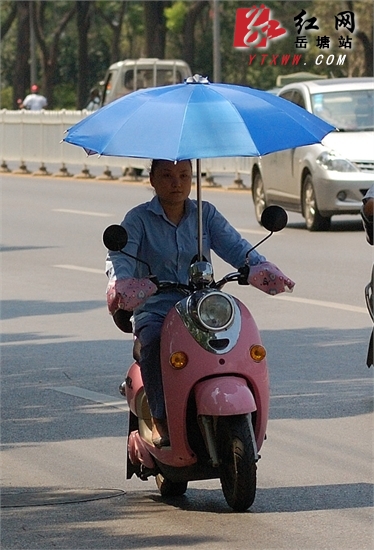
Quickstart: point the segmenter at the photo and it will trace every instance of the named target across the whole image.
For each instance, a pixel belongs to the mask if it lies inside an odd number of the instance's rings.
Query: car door
[[[262,172],[265,190],[269,202],[275,202],[286,207],[291,207],[300,202],[300,191],[298,171],[295,165],[295,153],[298,149],[288,149],[280,152],[268,155],[262,159]],[[305,108],[305,102],[302,95],[298,89],[287,89],[278,96]]]

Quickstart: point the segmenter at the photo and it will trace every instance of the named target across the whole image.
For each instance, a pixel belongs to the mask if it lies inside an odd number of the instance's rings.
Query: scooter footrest
[[[153,469],[148,468],[143,465],[142,464],[139,475],[137,476],[143,481],[148,481],[148,478],[152,476],[156,476],[161,471],[157,468],[153,468]]]

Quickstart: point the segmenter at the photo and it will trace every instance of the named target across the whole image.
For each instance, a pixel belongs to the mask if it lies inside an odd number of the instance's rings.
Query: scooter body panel
[[[269,403],[269,392],[268,373],[266,359],[258,363],[252,360],[249,352],[252,345],[262,343],[255,321],[246,307],[237,300],[240,311],[240,332],[235,346],[226,353],[212,353],[203,348],[187,329],[176,308],[172,308],[164,322],[161,338],[161,365],[171,446],[158,449],[152,445],[149,418],[149,410],[145,404],[144,390],[138,363],[133,363],[129,369],[126,385],[126,395],[130,409],[138,418],[139,429],[130,434],[128,442],[130,459],[133,464],[143,464],[148,468],[157,464],[166,468],[182,468],[186,471],[190,470],[194,472],[194,479],[198,479],[198,457],[192,449],[188,440],[186,425],[187,421],[187,409],[190,396],[194,396],[198,415],[225,416],[255,413],[254,431],[258,450],[265,437]],[[178,351],[182,351],[188,355],[188,365],[181,369],[174,369],[169,362],[171,354]]]
[[[171,445],[181,465],[189,463],[196,458],[191,450],[186,437],[186,430],[182,429],[186,421],[186,412],[188,400],[191,393],[200,382],[206,379],[214,379],[216,386],[221,387],[221,379],[226,382],[229,377],[239,377],[243,382],[239,385],[241,393],[237,401],[231,400],[230,414],[247,414],[256,410],[254,431],[256,439],[257,448],[260,449],[265,436],[268,415],[269,401],[269,385],[267,363],[265,359],[259,363],[252,360],[249,352],[252,345],[261,343],[260,335],[254,320],[247,308],[238,301],[241,318],[241,324],[239,336],[235,346],[227,353],[214,354],[202,348],[196,340],[186,328],[180,316],[175,308],[170,311],[165,320],[161,338],[161,358],[162,372]],[[184,351],[188,356],[188,365],[182,369],[174,369],[169,362],[171,354],[178,351]],[[200,398],[204,395],[197,390],[196,403],[198,410],[203,410],[204,406]],[[243,388],[245,383],[249,389],[248,393]]]

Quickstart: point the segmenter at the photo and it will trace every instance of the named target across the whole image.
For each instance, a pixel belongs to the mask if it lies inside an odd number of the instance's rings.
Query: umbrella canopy
[[[324,136],[335,128],[297,105],[268,93],[247,87],[225,84],[212,84],[205,78],[195,75],[182,84],[139,90],[113,102],[95,112],[69,129],[64,141],[84,148],[88,154],[143,158],[157,158],[175,161],[187,159],[245,156],[260,156],[277,151],[320,142]]]
[[[320,142],[324,136],[335,128],[297,105],[268,93],[246,87],[226,84],[213,84],[198,74],[181,84],[139,90],[113,102],[95,112],[69,129],[64,141],[84,148],[88,154],[178,161],[188,159],[196,159],[197,192],[197,206],[198,260],[202,260],[203,239],[201,183],[201,158],[248,156],[260,156],[274,152]]]

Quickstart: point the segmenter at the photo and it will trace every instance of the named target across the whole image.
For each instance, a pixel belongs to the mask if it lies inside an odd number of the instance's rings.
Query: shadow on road
[[[331,226],[329,232],[333,233],[338,232],[363,232],[363,225],[360,217],[354,220],[342,220],[338,218],[340,217],[332,218]],[[307,231],[306,226],[304,220],[299,222],[290,222],[287,224],[287,228]]]
[[[309,486],[258,488],[255,502],[247,513],[270,513],[301,512],[323,510],[339,510],[347,508],[359,508],[372,507],[374,503],[373,492],[373,485],[366,483],[352,483],[350,484],[337,484]],[[189,488],[184,496],[166,499],[157,494],[150,497],[157,502],[162,501],[181,509],[190,511],[220,513],[234,513],[227,505],[220,489],[208,490]]]
[[[32,333],[32,341],[19,342],[15,339],[2,347],[2,396],[1,400],[2,428],[2,444],[11,446],[20,443],[32,443],[78,439],[106,436],[123,436],[115,428],[124,412],[108,407],[107,414],[103,415],[101,405],[74,396],[55,392],[52,388],[72,385],[119,398],[118,385],[122,382],[131,359],[132,340],[77,341],[44,343],[42,337]],[[366,329],[338,330],[310,328],[294,331],[263,331],[263,340],[267,348],[270,367],[271,400],[270,419],[321,419],[346,417],[370,413],[373,409],[373,369],[368,370],[364,363],[368,336]]]
[[[101,307],[105,304],[104,300],[89,301],[57,302],[50,301],[28,300],[26,305],[25,301],[17,300],[3,300],[1,303],[1,315],[3,320],[13,319],[18,317],[22,318],[34,316],[50,315],[54,315],[72,313],[81,313],[85,311],[89,311]]]

